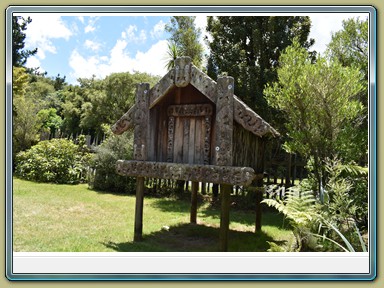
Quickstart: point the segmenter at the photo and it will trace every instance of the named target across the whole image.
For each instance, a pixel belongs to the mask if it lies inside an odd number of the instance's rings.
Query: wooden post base
[[[143,216],[143,210],[144,190],[144,177],[137,177],[136,182],[137,180],[136,187],[136,197],[135,216],[134,237],[134,241],[140,241],[142,240]]]
[[[198,184],[200,183],[192,181],[191,194],[191,204],[190,219],[190,223],[196,224],[197,222],[197,202]]]
[[[230,200],[230,195],[232,190],[232,186],[224,184],[220,186],[221,202],[221,208],[220,229],[220,235],[219,239],[220,251],[224,252],[228,251],[228,242],[229,226],[230,218],[229,220]]]

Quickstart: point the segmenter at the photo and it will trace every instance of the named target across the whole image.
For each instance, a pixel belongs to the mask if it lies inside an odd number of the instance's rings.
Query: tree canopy
[[[311,22],[309,17],[304,17],[294,16],[290,17],[272,16],[246,16],[242,17],[236,16],[230,16],[216,17],[210,16],[208,19],[207,30],[213,38],[209,43],[210,51],[210,57],[208,61],[208,73],[213,79],[217,78],[218,74],[227,74],[235,78],[235,94],[238,96],[265,119],[275,126],[279,123],[274,123],[272,115],[274,111],[269,108],[263,94],[263,90],[265,85],[277,80],[276,68],[279,66],[279,57],[281,53],[287,46],[291,45],[293,38],[296,36],[301,46],[307,49],[315,42],[312,39],[308,40]]]

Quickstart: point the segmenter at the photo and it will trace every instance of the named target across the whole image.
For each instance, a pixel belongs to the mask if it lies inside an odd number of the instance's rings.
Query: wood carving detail
[[[111,127],[112,132],[117,135],[120,135],[129,129],[134,127],[134,120],[133,120],[136,109],[136,106],[134,105]]]
[[[190,117],[207,116],[212,115],[212,106],[209,104],[190,104],[186,105],[170,105],[168,108],[167,113],[168,111],[168,116],[181,117]]]
[[[222,77],[218,79],[217,88],[216,111],[216,136],[215,159],[215,165],[232,165],[232,152],[233,130],[233,103],[234,79],[231,77]]]
[[[116,170],[118,174],[126,176],[143,177],[177,180],[204,182],[219,184],[236,185],[246,186],[251,184],[253,179],[256,177],[254,170],[249,167],[236,167],[226,166],[204,165],[197,165],[173,163],[157,162],[140,161],[118,160],[116,164]]]
[[[175,132],[174,128],[175,122],[175,118],[173,117],[169,117],[168,120],[168,134],[167,153],[167,162],[173,162],[174,143],[174,132]]]
[[[213,80],[207,75],[193,65],[191,71],[191,84],[209,99],[213,102],[215,103],[216,101],[216,82]]]
[[[256,113],[248,107],[245,103],[241,101],[238,97],[234,96],[234,118],[242,127],[256,135],[260,137],[265,136],[268,132],[274,136],[279,136],[279,133],[273,128],[264,120]]]
[[[135,105],[136,107],[134,117],[135,128],[134,129],[134,151],[133,155],[134,159],[144,161],[147,157],[147,138],[149,114],[149,107],[148,109],[149,99],[148,95],[149,87],[149,83],[142,83],[137,85],[136,96],[136,101]]]
[[[204,159],[204,161],[203,159],[205,165],[208,165],[210,161],[210,153],[211,139],[210,135],[211,131],[211,118],[207,116],[204,120],[205,129],[204,138],[204,156],[203,154]]]
[[[192,64],[191,59],[192,58],[183,56],[176,59],[175,60],[175,77],[174,82],[177,87],[185,87],[190,83],[191,79],[191,68]]]

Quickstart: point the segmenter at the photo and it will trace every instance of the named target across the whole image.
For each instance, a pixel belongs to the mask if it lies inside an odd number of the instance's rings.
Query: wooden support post
[[[197,200],[198,186],[198,182],[193,181],[192,183],[191,192],[191,204],[190,219],[190,223],[192,223],[196,224],[197,222]]]
[[[261,203],[260,203],[263,199],[263,192],[262,188],[258,187],[256,189],[256,213],[255,230],[256,232],[261,231],[261,227],[262,227],[261,223],[262,217],[262,210]]]
[[[149,88],[149,83],[141,83],[137,85],[135,102],[136,108],[134,118],[134,152],[133,156],[135,160],[143,161],[147,160],[147,154],[148,150],[147,148],[149,116],[148,112],[149,100],[148,94]],[[144,188],[144,177],[140,176],[138,178],[137,176],[136,191],[135,222],[134,227],[134,241],[138,241],[142,240],[143,214]]]
[[[217,81],[216,115],[216,125],[215,138],[216,144],[214,158],[215,164],[221,166],[231,166],[233,163],[233,133],[234,95],[233,97],[234,89],[234,79],[231,77],[219,77]],[[232,185],[228,185],[222,184],[220,188],[221,198],[221,210],[220,233],[219,241],[220,251],[224,252],[228,250],[229,218],[230,200],[230,196],[232,188]]]
[[[228,242],[229,226],[230,218],[229,220],[230,200],[230,195],[232,190],[232,186],[223,184],[224,185],[220,185],[221,203],[221,208],[220,229],[220,251],[225,253],[228,249]]]
[[[256,191],[256,208],[255,215],[256,213],[255,220],[255,232],[261,231],[262,223],[261,225],[262,219],[262,210],[261,203],[260,203],[263,199],[263,195],[264,187],[263,178],[262,178],[255,181]],[[263,173],[264,168],[265,154],[265,147],[266,143],[264,139],[259,139],[258,148],[258,153],[257,158],[258,160],[257,167],[255,167],[256,173]]]
[[[136,182],[137,180],[136,187],[136,197],[135,216],[134,237],[134,241],[141,241],[142,239],[143,216],[143,209],[144,189],[144,177],[137,177]]]

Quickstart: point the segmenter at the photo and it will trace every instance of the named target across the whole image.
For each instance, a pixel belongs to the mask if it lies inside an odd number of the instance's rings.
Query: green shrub
[[[127,132],[119,136],[111,135],[100,145],[96,148],[96,152],[92,159],[88,175],[88,185],[93,189],[104,191],[119,193],[135,193],[135,178],[133,177],[121,176],[116,173],[116,161],[120,159],[127,160],[132,159],[133,146],[132,144],[133,140],[132,133]]]
[[[82,182],[86,179],[86,172],[90,158],[90,154],[84,149],[84,139],[79,139],[79,145],[73,143],[72,141],[64,139],[53,139],[40,142],[26,151],[19,152],[16,156],[15,160],[16,164],[15,174],[19,177],[28,180],[40,182],[50,182],[62,184],[74,184]]]

